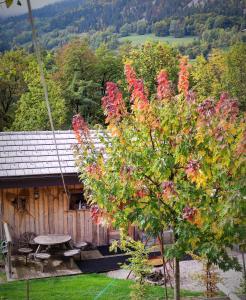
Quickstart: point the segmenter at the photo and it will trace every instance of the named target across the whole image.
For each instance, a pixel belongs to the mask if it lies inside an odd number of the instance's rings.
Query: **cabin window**
[[[76,210],[89,208],[89,207],[88,203],[87,203],[85,198],[83,192],[79,191],[77,192],[70,192],[69,210]]]

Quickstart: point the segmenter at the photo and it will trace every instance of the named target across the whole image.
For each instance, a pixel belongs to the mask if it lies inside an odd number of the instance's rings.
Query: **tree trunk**
[[[174,260],[175,279],[174,292],[174,300],[178,300],[182,299],[180,297],[180,272],[179,261],[176,257]]]
[[[162,231],[159,237],[159,241],[161,245],[161,249],[162,261],[163,268],[164,284],[165,288],[164,295],[165,299],[168,300],[167,287],[167,280],[166,267],[166,263],[164,257],[164,244],[163,235],[163,231]]]

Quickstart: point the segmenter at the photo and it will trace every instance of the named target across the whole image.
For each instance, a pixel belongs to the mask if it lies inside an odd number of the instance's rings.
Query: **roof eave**
[[[63,185],[62,181],[61,174],[43,174],[41,175],[20,176],[6,177],[0,177],[0,189],[13,188],[25,188],[32,187],[53,186],[61,186]],[[77,173],[65,173],[67,174],[64,174],[65,185],[79,184],[80,182],[79,178]]]

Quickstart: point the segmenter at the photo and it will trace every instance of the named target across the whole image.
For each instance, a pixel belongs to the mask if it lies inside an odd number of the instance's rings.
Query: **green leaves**
[[[50,125],[48,117],[47,110],[43,93],[43,89],[40,82],[40,76],[38,66],[34,60],[29,63],[28,70],[24,74],[26,86],[28,87],[28,91],[22,94],[17,106],[15,114],[15,119],[12,126],[12,130],[50,130]],[[52,114],[54,122],[55,128],[60,128],[64,125],[65,121],[66,111],[65,102],[61,95],[61,87],[50,78],[48,76],[46,72],[46,80],[49,92],[49,96],[51,107]]]
[[[13,3],[13,0],[5,0],[5,2],[8,9]]]
[[[13,3],[13,0],[5,0],[5,3],[8,9]],[[17,2],[17,5],[21,6],[22,4],[20,0],[17,0],[16,4]]]
[[[24,80],[24,73],[28,68],[28,64],[32,59],[32,55],[28,55],[24,50],[17,49],[19,50],[8,51],[0,56],[0,116],[1,114],[0,123],[0,131],[5,130],[9,130],[15,117],[15,111],[16,105],[21,95],[27,90],[27,86]]]
[[[201,104],[199,99],[194,99],[191,104],[184,95],[179,95],[165,99],[152,99],[144,110],[135,108],[126,114],[119,120],[110,123],[107,129],[107,135],[110,141],[105,144],[105,160],[99,160],[99,153],[94,157],[88,150],[86,145],[81,145],[81,163],[85,168],[94,161],[102,171],[101,177],[96,178],[85,172],[86,183],[93,192],[93,201],[101,205],[116,225],[126,228],[131,223],[153,236],[158,234],[168,227],[172,227],[177,241],[168,251],[168,255],[179,258],[190,250],[225,268],[233,265],[231,261],[226,254],[225,248],[237,242],[243,225],[243,218],[240,212],[243,207],[242,194],[239,182],[243,179],[241,146],[243,142],[242,132],[245,128],[240,116],[236,116],[237,108],[235,102],[224,94],[219,101],[210,99]],[[223,144],[217,134],[219,127],[223,127],[223,133],[227,138],[223,138]],[[228,118],[219,110],[223,109],[233,114]],[[139,59],[148,59],[142,57],[143,53],[137,53]],[[142,65],[139,65],[139,72],[143,72]],[[138,98],[137,87],[134,96]],[[141,96],[142,81],[139,87]],[[156,51],[155,46],[149,48]],[[131,74],[128,79],[135,76]],[[241,209],[236,208],[237,204]]]
[[[156,77],[161,69],[166,69],[169,74],[169,78],[175,83],[177,79],[178,67],[178,53],[172,48],[169,45],[162,43],[147,42],[139,49],[135,49],[126,55],[124,61],[133,61],[133,64],[139,77],[143,79],[149,91],[150,95],[156,93]]]

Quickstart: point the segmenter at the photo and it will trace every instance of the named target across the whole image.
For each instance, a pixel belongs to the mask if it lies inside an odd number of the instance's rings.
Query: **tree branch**
[[[155,151],[155,147],[152,135],[152,133],[151,128],[149,132],[150,137],[153,150]]]

